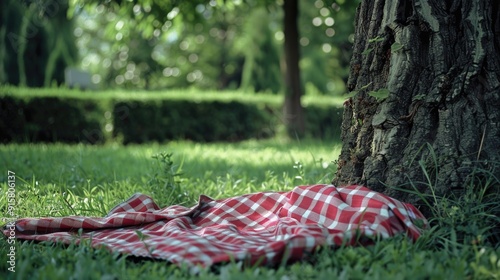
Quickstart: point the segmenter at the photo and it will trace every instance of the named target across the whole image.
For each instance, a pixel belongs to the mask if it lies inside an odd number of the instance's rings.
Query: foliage
[[[341,1],[319,0],[306,3],[301,2],[299,19],[300,33],[301,37],[299,41],[301,48],[301,59],[300,63],[303,83],[306,85],[306,94],[311,94],[307,90],[307,84],[311,85],[318,89],[320,93],[343,93],[345,90],[345,81],[347,81],[349,65],[352,53],[352,44],[354,40],[354,20],[355,10],[360,1]]]
[[[36,87],[64,83],[64,71],[67,66],[74,65],[77,61],[77,51],[73,34],[74,21],[67,18],[69,0],[47,1],[27,1],[5,0],[0,3],[1,16],[0,21],[0,39],[2,43],[0,47],[0,83]]]
[[[164,206],[175,204],[177,205],[182,204],[189,200],[189,194],[185,189],[183,190],[181,185],[182,181],[180,177],[182,174],[182,166],[175,165],[172,159],[173,153],[161,152],[151,157],[157,161],[156,170],[149,182],[152,194],[156,202]]]
[[[331,107],[314,106],[309,106],[305,108],[306,125],[306,132],[310,138],[311,137],[321,139],[331,139],[340,140],[340,126],[342,118],[342,110],[339,110],[339,108]]]
[[[130,1],[101,1],[87,0],[74,7],[78,26],[77,39],[83,58],[82,66],[96,74],[97,80],[101,80],[105,86],[113,86],[150,89],[195,87],[203,89],[234,89],[238,88],[277,93],[282,91],[282,74],[281,63],[283,59],[282,4],[276,1]],[[301,4],[300,24],[302,56],[301,64],[304,83],[316,93],[343,93],[351,50],[354,10],[358,1],[319,1]]]
[[[200,144],[185,142],[170,143],[166,145],[130,146],[42,145],[0,145],[0,169],[16,171],[17,214],[22,217],[81,215],[103,216],[113,206],[136,192],[142,192],[156,197],[155,188],[170,184],[180,187],[188,195],[183,202],[191,206],[199,193],[219,198],[259,191],[287,191],[297,184],[328,183],[335,169],[328,161],[335,159],[340,151],[337,145],[332,151],[332,144],[324,142],[284,142],[278,139],[262,141],[251,141],[235,144]],[[2,279],[53,278],[93,279],[97,278],[178,279],[369,279],[498,279],[500,275],[499,248],[483,243],[471,243],[452,238],[448,233],[459,225],[452,219],[444,224],[437,224],[423,232],[423,236],[414,243],[401,236],[379,241],[368,247],[354,247],[320,248],[303,261],[274,267],[244,267],[239,263],[230,263],[200,270],[197,274],[185,267],[179,267],[160,261],[122,256],[101,248],[91,248],[88,243],[67,246],[48,243],[16,242],[16,274],[7,273],[6,254],[0,254],[0,268]],[[467,213],[467,203],[450,198],[456,204],[455,215]],[[496,179],[490,175],[476,173],[470,175],[491,182]],[[0,174],[0,190],[7,189],[6,174]],[[7,251],[7,242],[0,238],[0,251]],[[485,216],[469,216],[469,222],[477,222]],[[0,209],[4,209],[6,202],[5,197],[0,197]],[[166,204],[180,200],[172,196]],[[147,184],[158,179],[158,184]],[[162,153],[165,149],[175,153]]]
[[[241,73],[241,89],[251,89],[257,92],[263,91],[280,92],[283,86],[281,81],[280,58],[282,52],[278,45],[279,41],[275,39],[274,33],[279,32],[276,18],[280,15],[276,12],[271,13],[263,7],[247,7],[248,16],[242,27],[239,36],[235,40],[235,51],[244,55],[244,63]]]
[[[57,141],[68,142],[76,142],[101,143],[105,141],[104,124],[105,120],[103,106],[98,102],[66,97],[33,97],[28,99],[15,96],[0,96],[0,136],[1,142],[27,142],[32,141],[53,142]]]

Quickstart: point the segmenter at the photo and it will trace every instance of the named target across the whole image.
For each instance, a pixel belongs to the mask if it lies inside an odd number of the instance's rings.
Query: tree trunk
[[[222,9],[222,20],[218,24],[219,32],[223,33],[221,37],[220,48],[220,55],[218,69],[219,73],[218,74],[218,81],[217,86],[218,90],[222,90],[227,88],[229,80],[226,72],[227,56],[228,49],[227,42],[227,38],[228,24],[226,16],[226,12]]]
[[[499,2],[494,0],[452,1],[410,0],[364,0],[357,9],[354,52],[351,62],[348,90],[358,92],[345,103],[342,130],[343,147],[338,162],[338,171],[332,183],[339,185],[357,183],[413,203],[418,203],[417,197],[398,191],[390,187],[409,188],[411,180],[421,192],[427,191],[431,185],[438,194],[462,193],[474,168],[491,168],[500,161],[500,15]],[[422,166],[426,168],[428,177],[424,174]],[[387,98],[383,99],[384,92],[389,92]],[[492,171],[500,176],[498,168]]]
[[[299,34],[297,22],[298,20],[298,0],[284,0],[284,30],[285,66],[285,97],[283,110],[284,114],[284,120],[287,130],[290,135],[295,135],[302,136],[305,131],[305,124],[303,110],[301,103],[302,90],[301,86],[299,64],[300,55],[299,48]]]

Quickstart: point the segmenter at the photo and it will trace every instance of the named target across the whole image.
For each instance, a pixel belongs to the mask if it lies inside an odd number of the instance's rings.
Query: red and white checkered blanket
[[[137,194],[117,206],[104,218],[76,216],[38,219],[28,218],[21,219],[16,222],[16,238],[21,239],[70,243],[89,238],[93,247],[103,245],[111,250],[126,254],[167,260],[174,263],[181,264],[208,266],[217,263],[235,260],[243,260],[250,263],[273,264],[299,259],[319,246],[328,245],[356,244],[360,237],[380,237],[384,238],[404,232],[413,239],[417,239],[421,233],[414,223],[417,219],[424,225],[428,222],[415,207],[360,186],[335,187],[331,185],[314,185],[312,186],[299,186],[288,192],[256,193],[218,200],[214,200],[206,196],[200,196],[198,204],[190,208],[176,205],[160,209],[149,196]],[[10,234],[5,227],[4,234]]]

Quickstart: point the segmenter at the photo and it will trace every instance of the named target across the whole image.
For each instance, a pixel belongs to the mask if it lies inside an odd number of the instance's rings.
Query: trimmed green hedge
[[[226,96],[222,98],[192,98],[189,94],[184,98],[168,98],[168,96],[144,95],[138,98],[131,94],[129,98],[119,95],[82,92],[65,94],[48,94],[46,88],[42,91],[11,88],[0,93],[0,142],[70,142],[103,143],[109,140],[120,141],[126,144],[131,143],[160,142],[183,139],[202,142],[221,141],[237,141],[252,138],[264,138],[273,137],[281,124],[281,106],[274,99],[246,102],[240,96],[236,99],[232,100]],[[307,137],[339,140],[342,109],[336,106],[309,103],[305,108]]]
[[[25,98],[13,96],[0,96],[0,141],[4,143],[9,142],[63,142],[74,143],[79,142],[98,143],[102,143],[106,140],[103,133],[103,122],[104,110],[95,100],[55,97],[39,97]]]
[[[123,137],[123,143],[139,143],[151,141],[161,142],[173,139],[186,139],[196,141],[234,141],[247,139],[255,137],[267,137],[272,136],[273,130],[269,125],[271,118],[254,105],[235,102],[206,101],[198,103],[187,100],[148,100],[146,101],[121,101],[114,104],[113,114],[114,120],[114,136]]]
[[[343,112],[343,108],[339,107],[329,107],[314,105],[310,105],[305,108],[306,130],[306,135],[313,138],[326,139],[332,139],[340,141],[341,127],[342,118]]]

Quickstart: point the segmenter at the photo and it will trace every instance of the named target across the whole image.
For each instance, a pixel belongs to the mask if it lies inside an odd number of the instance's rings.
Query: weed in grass
[[[294,178],[295,179],[300,182],[301,182],[302,184],[305,179],[305,174],[303,166],[301,162],[300,161],[296,161],[293,167],[296,170],[297,174]]]
[[[88,185],[83,191],[83,196],[76,195],[70,188],[64,192],[60,193],[60,197],[65,206],[71,211],[73,215],[100,216],[104,216],[108,211],[109,206],[106,204],[109,200],[109,195],[103,187],[99,185],[91,187],[89,180]],[[105,201],[105,196],[107,198]]]
[[[152,194],[156,201],[164,206],[167,205],[177,204],[181,205],[191,201],[189,191],[181,187],[182,180],[180,177],[182,174],[182,164],[179,166],[175,165],[172,159],[172,153],[162,152],[151,157],[156,160],[157,165],[150,180],[149,180],[148,184],[151,188]]]

